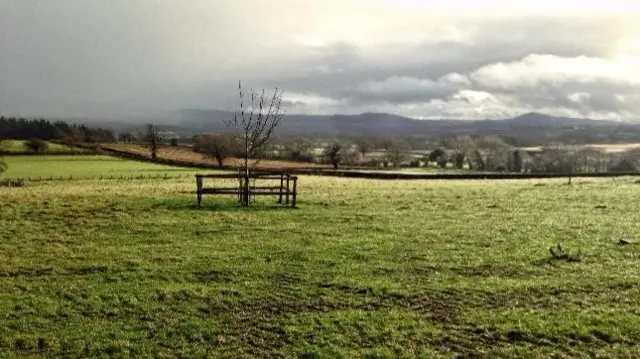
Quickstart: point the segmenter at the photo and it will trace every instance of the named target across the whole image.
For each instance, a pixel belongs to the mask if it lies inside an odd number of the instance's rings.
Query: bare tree
[[[541,153],[544,171],[548,173],[557,173],[566,174],[568,178],[568,184],[572,184],[572,178],[579,163],[578,158],[580,156],[576,156],[576,151],[562,144],[554,144],[542,149]]]
[[[241,81],[238,85],[240,106],[239,110],[235,111],[232,118],[224,122],[230,130],[232,137],[240,148],[243,160],[242,170],[243,174],[243,184],[241,200],[244,206],[249,206],[249,186],[250,174],[259,162],[256,156],[264,151],[276,129],[284,117],[284,111],[281,107],[282,97],[283,91],[276,87],[272,95],[267,97],[264,90],[259,94],[250,89],[248,94],[243,91]],[[251,159],[254,163],[249,163]]]
[[[456,169],[461,169],[464,167],[464,163],[469,155],[475,148],[475,142],[470,136],[466,135],[461,135],[446,139],[443,142],[444,147],[454,150],[453,151],[451,160],[454,165]]]
[[[607,163],[610,156],[609,156],[603,151],[593,147],[588,147],[579,150],[575,152],[576,160],[576,167],[575,171],[585,173],[594,173],[605,172]]]
[[[614,155],[610,161],[608,171],[615,172],[636,172],[640,163],[640,149],[633,149]]]
[[[151,151],[151,158],[156,159],[160,143],[164,140],[163,136],[160,132],[158,127],[152,124],[147,124],[145,128],[145,132],[139,137],[144,140],[144,141]]]
[[[374,145],[372,141],[365,137],[360,137],[353,140],[358,150],[362,155],[363,159],[366,155],[374,150]]]
[[[361,162],[361,152],[356,148],[352,147],[343,152],[341,156],[341,161],[343,165],[354,166],[359,165]]]
[[[485,136],[474,139],[474,143],[477,148],[471,151],[468,160],[471,168],[482,171],[503,171],[507,169],[509,164],[509,160],[511,153],[509,146],[498,137],[492,136]]]
[[[383,159],[383,163],[384,167],[388,167],[390,164],[394,167],[399,167],[403,161],[407,159],[408,145],[405,143],[398,141],[386,141],[382,146],[384,150]]]

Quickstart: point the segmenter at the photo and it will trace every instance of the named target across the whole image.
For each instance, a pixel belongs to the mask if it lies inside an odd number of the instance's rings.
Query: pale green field
[[[161,176],[176,177],[181,176],[193,178],[193,174],[204,171],[195,169],[175,167],[143,162],[130,161],[108,156],[84,156],[5,156],[4,160],[8,166],[8,170],[0,175],[0,179],[5,178],[15,179],[20,178],[37,180],[51,178],[55,179],[82,178],[87,179],[131,177],[140,176]]]
[[[237,207],[232,197],[205,197],[205,207],[195,208],[192,179],[34,182],[23,188],[0,188],[0,322],[0,357],[78,357],[195,358],[199,357],[402,358],[457,358],[636,357],[640,349],[640,253],[640,204],[640,187],[635,178],[577,180],[569,187],[564,180],[518,181],[388,181],[302,176],[298,210],[274,206],[275,198],[263,199],[250,209]],[[581,258],[579,263],[553,259],[548,249],[558,243]],[[630,246],[617,244],[622,237],[631,240]]]

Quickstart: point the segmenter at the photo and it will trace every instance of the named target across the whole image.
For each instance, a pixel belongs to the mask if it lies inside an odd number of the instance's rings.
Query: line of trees
[[[102,128],[94,128],[83,125],[70,124],[63,121],[57,121],[53,122],[43,119],[31,119],[0,116],[0,136],[9,139],[38,139],[46,141],[53,140],[57,140],[70,143],[75,142],[91,143],[114,142],[115,136],[111,130]]]

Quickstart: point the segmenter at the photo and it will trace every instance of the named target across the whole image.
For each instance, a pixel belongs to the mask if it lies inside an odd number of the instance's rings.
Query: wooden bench
[[[241,203],[242,200],[245,176],[240,173],[236,174],[195,174],[197,187],[196,193],[198,206],[202,206],[202,195],[236,195]],[[252,173],[248,180],[264,180],[279,181],[279,185],[267,186],[249,186],[249,199],[252,196],[278,196],[277,203],[290,205],[295,208],[297,204],[297,176],[286,173],[275,174],[271,173]],[[238,187],[217,187],[213,186],[209,187],[204,187],[204,179],[233,179],[238,181]]]

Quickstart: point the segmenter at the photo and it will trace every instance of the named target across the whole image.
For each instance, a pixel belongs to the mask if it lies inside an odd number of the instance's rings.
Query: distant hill
[[[448,119],[444,120],[418,120],[396,115],[384,113],[364,113],[357,115],[287,115],[279,129],[280,133],[289,135],[431,135],[450,133],[472,133],[501,132],[521,128],[543,127],[547,129],[562,128],[580,126],[620,126],[619,122],[575,118],[557,117],[536,113],[528,113],[511,119],[497,120],[483,120],[477,121]],[[218,132],[227,129],[222,120],[230,118],[233,114],[229,112],[217,110],[185,110],[178,112],[175,118],[167,123],[177,127],[204,132]]]
[[[316,138],[351,137],[357,136],[376,137],[424,137],[435,139],[450,135],[498,135],[509,139],[512,144],[519,146],[545,144],[551,142],[576,143],[632,143],[640,142],[640,124],[580,118],[558,117],[537,113],[527,113],[510,119],[463,120],[453,119],[431,120],[418,120],[386,113],[363,113],[358,115],[311,115],[287,114],[277,132],[282,137],[300,136]],[[135,120],[118,123],[111,121],[107,124],[100,122],[117,132],[126,131],[136,132],[148,121],[162,126],[165,130],[187,137],[195,134],[211,132],[228,132],[223,120],[232,118],[232,112],[218,110],[186,109],[172,114],[163,119],[139,121]]]

